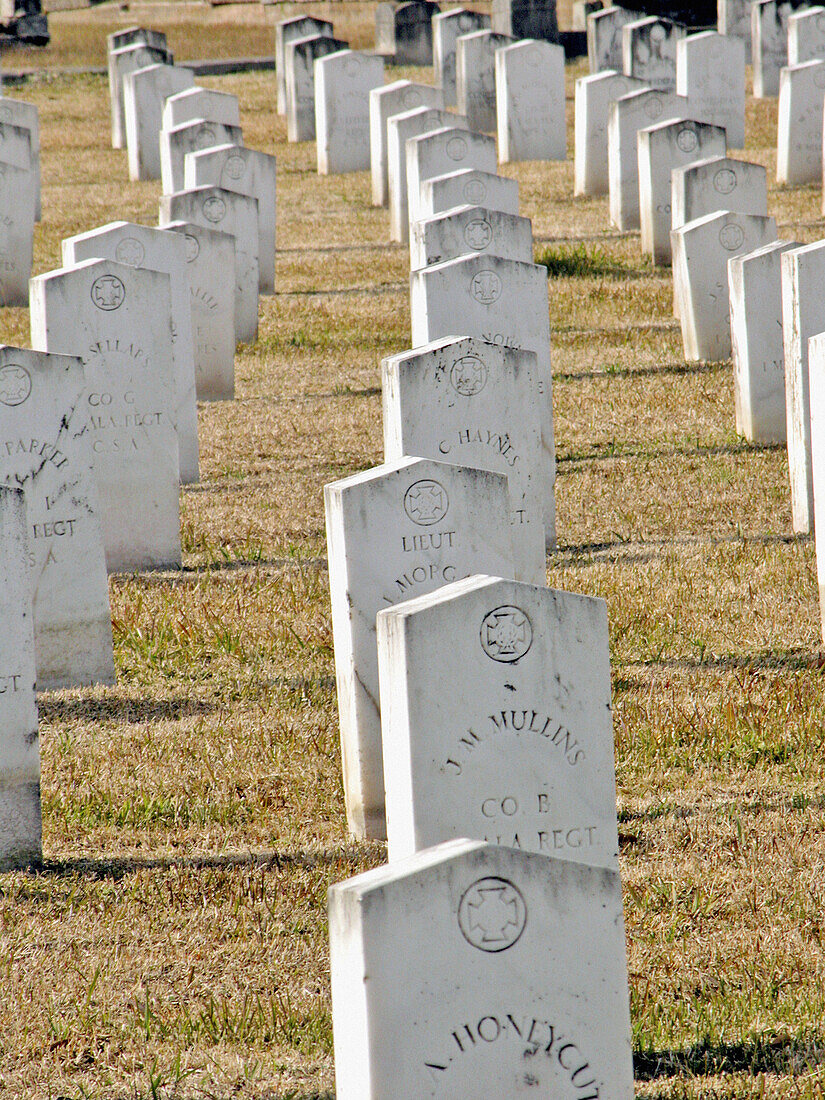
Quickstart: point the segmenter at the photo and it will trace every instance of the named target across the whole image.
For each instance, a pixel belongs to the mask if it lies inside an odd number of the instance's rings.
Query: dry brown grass
[[[347,839],[340,782],[321,490],[323,483],[381,460],[380,358],[408,346],[407,255],[387,242],[387,213],[370,208],[367,176],[319,179],[312,146],[287,146],[268,73],[205,82],[240,95],[246,141],[279,156],[278,294],[261,302],[261,340],[237,354],[238,400],[199,408],[203,482],[182,492],[183,571],[111,580],[118,687],[41,696],[45,865],[40,873],[0,875],[0,1097],[331,1097],[333,1084],[325,911],[327,884],[384,861],[384,848]],[[730,364],[686,367],[670,312],[670,278],[640,262],[637,237],[609,230],[606,201],[572,201],[572,164],[511,166],[538,239],[597,245],[625,274],[551,281],[560,551],[548,561],[550,583],[608,600],[614,680],[616,751],[638,1094],[653,1099],[823,1096],[825,809],[823,668],[812,544],[791,536],[785,455],[780,448],[749,448],[735,436]],[[44,221],[36,233],[36,271],[59,265],[61,238],[118,217],[155,222],[159,186],[128,183],[125,154],[108,148],[108,105],[103,80],[81,77],[33,83],[15,93],[39,104],[43,131]],[[181,57],[271,53],[272,9],[179,7],[117,10],[112,6],[53,18],[54,45],[25,64],[101,64],[106,30],[138,20],[167,28]],[[809,241],[823,232],[818,191],[772,191],[772,207],[790,235]],[[748,154],[772,167],[775,104],[750,103]],[[313,10],[351,23],[353,42],[369,43],[369,5],[318,5]],[[4,310],[0,339],[28,343],[27,311]]]

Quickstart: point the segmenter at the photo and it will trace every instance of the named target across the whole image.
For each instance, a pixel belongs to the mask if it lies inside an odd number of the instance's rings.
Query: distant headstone
[[[675,290],[678,297],[678,313],[681,325],[685,360],[689,362],[701,360],[713,361],[727,360],[731,355],[730,312],[727,272],[727,261],[735,256],[750,252],[776,240],[776,226],[774,218],[725,211],[700,218],[672,231],[673,266]]]
[[[413,348],[456,334],[456,327],[460,324],[461,335],[517,349],[522,348],[533,351],[537,357],[536,377],[541,401],[540,415],[543,458],[542,480],[546,484],[555,484],[555,463],[547,274],[543,266],[502,259],[495,256],[473,254],[411,272],[411,314],[412,344]],[[545,501],[545,536],[547,547],[555,545],[555,507]]]
[[[609,203],[611,222],[622,231],[641,228],[639,196],[638,151],[637,131],[670,119],[690,119],[689,106],[685,98],[655,90],[641,90],[632,92],[613,101],[609,107],[608,144]]]
[[[745,143],[745,68],[744,45],[741,39],[728,37],[712,32],[705,32],[684,37],[677,44],[677,94],[687,97],[691,117],[725,128],[728,146],[741,149]]]
[[[3,583],[0,587],[0,613],[4,627],[0,634],[0,870],[6,871],[38,862],[42,855],[40,787],[40,757],[35,689],[35,657],[31,585],[28,568],[26,500],[23,490],[0,485],[0,559],[3,563]]]
[[[315,117],[317,153],[317,171],[323,175],[370,170],[370,133],[369,96],[372,89],[384,87],[384,62],[382,57],[349,50],[344,50],[319,59],[315,62]]]
[[[37,180],[33,166],[31,148],[32,135],[29,129],[0,121],[0,306],[28,306],[28,285],[32,270],[34,229],[37,200]]]
[[[497,127],[495,63],[495,53],[500,48],[514,43],[514,38],[488,30],[480,30],[458,37],[456,41],[456,70],[458,111],[467,117],[470,129],[486,132],[494,132]]]
[[[235,337],[234,333],[235,239],[231,234],[188,222],[171,222],[164,227],[168,230],[183,234],[185,238],[187,268],[189,279],[197,397],[199,401],[214,401],[234,398],[234,369]]]
[[[314,37],[334,37],[333,23],[310,16],[300,16],[278,21],[275,30],[275,52],[277,76],[277,112],[282,115],[286,113],[286,89],[285,72],[287,43],[293,40]]]
[[[501,163],[535,160],[566,160],[565,93],[565,56],[563,47],[540,41],[523,41],[496,50],[494,59],[496,86],[497,132]]]
[[[471,253],[494,255],[527,263],[533,263],[532,227],[529,219],[479,206],[464,205],[435,216],[414,222],[411,227],[411,269],[415,270]]]
[[[252,344],[257,338],[258,322],[259,253],[257,200],[252,197],[214,186],[203,186],[182,191],[161,197],[159,220],[162,227],[174,221],[187,221],[229,233],[235,238],[235,340]]]
[[[622,29],[626,24],[636,21],[639,17],[639,13],[616,6],[611,6],[603,10],[590,13],[587,17],[587,43],[590,74],[595,75],[607,70],[622,72],[623,62]]]
[[[429,179],[423,182],[419,199],[419,211],[421,218],[431,217],[460,205],[482,205],[490,209],[518,215],[519,207],[518,181],[492,173],[469,169],[460,171]]]
[[[196,86],[192,86],[167,98],[163,106],[162,119],[162,128],[169,130],[186,123],[201,119],[211,122],[240,127],[240,114],[238,96]]]
[[[751,7],[752,30],[753,90],[755,98],[777,97],[779,93],[780,70],[788,64],[788,21],[791,14],[801,5],[800,0],[756,0]]]
[[[80,358],[0,346],[0,484],[25,488],[29,562],[33,594],[37,680],[40,691],[115,682],[107,574],[101,530],[97,486],[92,472],[93,456],[84,370]]]
[[[167,49],[167,38],[165,32],[134,26],[107,35],[107,58],[117,49],[140,43],[149,45],[154,48]]]
[[[609,194],[608,140],[609,106],[616,100],[634,91],[649,90],[643,82],[611,70],[606,70],[575,80],[575,151],[574,155],[575,191],[576,196],[596,196]]]
[[[377,629],[390,862],[447,840],[468,837],[618,871],[618,847],[607,605],[601,599],[488,577],[475,577],[378,612]]]
[[[821,181],[823,150],[823,104],[825,100],[825,61],[809,61],[800,65],[782,68],[780,75],[777,151],[777,179],[779,183],[792,186]]]
[[[717,21],[719,34],[742,42],[746,62],[751,63],[751,12],[754,0],[717,0]]]
[[[126,222],[114,222],[62,241],[62,257],[64,266],[68,268],[93,258],[109,259],[136,268],[144,268],[165,273],[170,276],[172,319],[172,348],[171,375],[174,397],[169,411],[177,432],[180,463],[180,479],[183,484],[197,483],[199,479],[199,455],[194,356],[189,283],[185,244],[179,237],[168,234],[159,229]]]
[[[823,500],[825,489],[825,333],[821,333],[809,339],[810,409],[812,453],[812,476],[814,500],[814,528],[822,639],[825,639],[825,504]]]
[[[492,30],[498,34],[518,39],[537,39],[557,43],[559,39],[556,0],[492,0]]]
[[[0,95],[0,122],[28,130],[31,136],[30,145],[31,167],[34,178],[35,209],[34,214],[36,223],[41,220],[41,169],[39,113],[36,105]]]
[[[315,141],[315,99],[314,64],[317,59],[349,48],[348,43],[330,36],[313,36],[288,41],[285,45],[285,82],[287,134],[289,142]]]
[[[654,264],[669,264],[671,260],[672,196],[671,174],[674,169],[700,158],[726,155],[725,130],[720,127],[685,119],[666,121],[638,131],[639,192],[642,254],[652,257]]]
[[[222,145],[209,149],[187,154],[184,163],[184,187],[188,189],[211,185],[257,199],[259,251],[259,291],[264,294],[273,294],[275,290],[276,214],[276,157],[241,145]]]
[[[788,20],[788,66],[793,67],[809,61],[825,59],[825,7],[813,6],[804,8],[789,15]]]
[[[604,10],[602,0],[574,0],[572,11],[571,30],[579,32],[586,32],[587,28],[587,19],[590,14]]]
[[[479,340],[447,338],[383,360],[382,379],[385,461],[394,462],[409,454],[503,474],[508,478],[514,571],[515,578],[542,586],[546,584],[545,547],[543,516],[545,501],[552,503],[552,484],[541,479],[545,470],[541,452],[540,398],[534,353],[489,344]]]
[[[626,23],[622,30],[622,69],[625,74],[642,80],[653,88],[668,91],[676,91],[676,59],[677,43],[685,34],[685,28],[666,19],[649,16]]]
[[[328,898],[336,1089],[338,1100],[444,1096],[496,1100],[520,1100],[535,1096],[609,1100],[631,1100],[634,1091],[625,940],[620,879],[617,872],[461,839],[444,844],[330,887]]]
[[[490,28],[490,17],[482,13],[459,8],[438,14],[433,17],[433,63],[436,84],[442,89],[445,107],[455,107],[457,103],[456,70],[456,41],[459,36]]]
[[[123,80],[128,73],[154,65],[172,65],[174,61],[173,55],[164,48],[157,48],[142,42],[112,50],[109,55],[109,85],[113,148],[126,148],[126,138],[123,89]]]
[[[375,617],[378,610],[480,571],[511,577],[514,573],[507,479],[501,474],[409,457],[399,462],[385,464],[324,487],[333,631],[347,817],[350,830],[360,838],[381,838],[386,836]]]
[[[452,127],[446,127],[409,138],[406,143],[406,168],[409,218],[411,229],[420,212],[419,202],[423,185],[426,180],[465,168],[472,168],[495,173],[497,166],[496,140],[491,136]]]
[[[81,354],[87,382],[85,396],[100,503],[102,533],[109,572],[179,567],[181,563],[179,507],[179,471],[178,440],[171,414],[174,407],[174,384],[169,368],[173,352],[172,311],[170,277],[165,273],[97,259],[35,277],[31,283],[32,344],[41,351]]]
[[[375,9],[375,52],[390,59],[396,66],[413,65],[429,66],[433,64],[433,41],[432,20],[440,11],[439,5],[429,0],[410,0],[404,3],[380,2]]]
[[[228,144],[244,145],[241,127],[214,122],[204,119],[196,119],[168,129],[162,129],[159,136],[161,163],[161,174],[163,193],[168,196],[185,188],[185,158],[188,153],[200,151]]]
[[[787,437],[786,422],[785,377],[782,322],[781,255],[789,249],[799,247],[798,243],[780,240],[748,254],[730,260],[728,266],[736,422],[736,431],[750,442],[760,444],[784,443]]]
[[[390,117],[423,107],[440,109],[444,108],[444,94],[441,89],[421,84],[414,84],[406,80],[400,80],[370,91],[369,97],[372,200],[374,206],[387,206],[389,202],[388,155],[388,121]]]
[[[726,211],[767,215],[767,174],[764,166],[727,157],[712,157],[672,170],[672,227],[676,228],[711,213]]]
[[[160,147],[159,142],[163,105],[167,98],[194,85],[193,71],[183,67],[163,64],[149,66],[124,75],[123,88],[126,140],[128,154],[130,180],[161,179]]]

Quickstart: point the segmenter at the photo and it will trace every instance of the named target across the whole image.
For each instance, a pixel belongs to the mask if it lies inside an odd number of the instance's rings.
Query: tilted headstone
[[[780,73],[777,149],[777,182],[792,186],[821,181],[823,152],[823,105],[825,101],[825,61],[810,61],[796,66],[783,68]]]
[[[30,573],[33,595],[37,682],[40,690],[54,690],[97,683],[115,683],[115,674],[107,576],[100,522],[97,485],[92,471],[93,455],[85,377],[81,359],[0,345],[0,484],[25,488]]]
[[[24,307],[28,305],[28,284],[32,271],[35,216],[37,204],[37,180],[32,164],[31,143],[32,135],[29,129],[0,121],[0,304],[4,306],[17,306]]]
[[[474,841],[452,841],[330,887],[328,896],[336,1094],[339,1100],[397,1100],[401,1097],[472,1097],[476,1100],[519,1100],[537,1096],[583,1100],[632,1100],[634,1090],[625,940],[619,873]]]
[[[456,41],[458,37],[476,31],[490,28],[490,17],[482,13],[460,8],[437,14],[433,18],[433,62],[436,84],[441,88],[444,99],[444,106],[455,107],[457,103],[456,68]]]
[[[518,39],[537,39],[557,43],[559,39],[556,0],[492,0],[491,15],[491,24],[493,32]]]
[[[419,198],[419,212],[422,218],[431,217],[460,205],[482,205],[490,209],[518,215],[519,205],[518,181],[492,173],[471,169],[466,169],[425,180],[422,186]]]
[[[123,82],[126,74],[154,65],[172,65],[174,61],[173,55],[164,48],[158,48],[141,42],[111,50],[109,57],[109,85],[111,120],[112,147],[117,149],[126,147],[126,136],[123,89]]]
[[[495,53],[501,47],[513,44],[515,40],[510,36],[498,34],[491,30],[480,30],[456,38],[456,51],[457,109],[466,116],[471,129],[486,132],[495,132],[497,125],[496,98]]]
[[[784,443],[787,439],[784,356],[782,322],[781,255],[789,249],[799,247],[798,243],[779,240],[753,252],[732,259],[728,262],[736,431],[750,442],[760,444]]]
[[[814,502],[814,527],[817,573],[822,638],[825,639],[825,430],[825,333],[821,333],[809,339],[810,410],[812,453],[812,475]]]
[[[256,198],[214,186],[202,186],[163,196],[160,203],[159,220],[161,228],[174,221],[187,221],[229,233],[235,238],[235,341],[251,343],[257,340],[259,271],[258,204]]]
[[[159,136],[161,165],[161,176],[163,193],[168,196],[185,188],[185,158],[187,154],[229,144],[244,145],[241,127],[214,122],[204,119],[196,119],[168,129],[162,129]]]
[[[441,110],[421,107],[388,118],[388,140],[387,145],[390,221],[390,238],[405,244],[409,238],[409,216],[406,143],[411,138],[449,127],[469,130],[469,124],[464,116]]]
[[[575,111],[574,160],[575,192],[577,196],[596,196],[609,194],[608,127],[610,104],[634,91],[649,90],[643,82],[610,69],[575,80]]]
[[[429,0],[410,0],[404,3],[383,2],[378,4],[375,10],[375,52],[392,60],[395,65],[416,65],[429,66],[433,64],[433,37],[432,20],[440,11],[439,5]]]
[[[371,166],[369,96],[372,89],[384,87],[384,62],[382,57],[349,50],[344,50],[315,61],[315,117],[317,152],[317,171],[323,175],[369,170]]]
[[[764,166],[727,157],[713,157],[674,169],[672,173],[672,227],[676,228],[711,213],[726,210],[745,213],[767,215],[767,174]]]
[[[180,66],[164,65],[149,66],[124,75],[123,88],[126,140],[128,154],[130,180],[161,179],[160,147],[159,142],[163,105],[168,97],[193,86],[195,77],[192,70]]]
[[[199,455],[194,356],[190,295],[185,242],[158,229],[127,222],[113,222],[83,234],[62,241],[62,260],[66,269],[92,258],[110,259],[135,268],[144,268],[165,273],[170,276],[172,317],[172,360],[169,366],[174,398],[169,411],[177,432],[180,463],[180,479],[183,484],[197,483],[199,479]]]
[[[626,23],[622,30],[622,70],[626,75],[637,77],[652,87],[666,91],[676,91],[676,61],[677,43],[685,34],[684,28],[666,19],[649,16]]]
[[[725,128],[728,146],[739,149],[745,145],[745,62],[743,40],[710,32],[688,35],[677,43],[677,94],[688,98],[690,117]]]
[[[565,160],[566,154],[564,48],[541,41],[523,41],[496,50],[494,61],[496,86],[497,134],[501,163],[531,160]]]
[[[0,485],[0,557],[3,579],[0,589],[0,614],[4,628],[0,632],[0,871],[24,867],[41,859],[42,853],[38,719],[35,691],[35,656],[31,583],[29,574],[26,505],[24,490]]]
[[[441,89],[404,80],[400,80],[370,91],[369,98],[370,126],[370,145],[372,200],[374,206],[387,206],[389,202],[388,153],[388,121],[390,117],[423,107],[439,109],[444,108],[444,95]]]
[[[184,163],[184,187],[188,189],[211,185],[226,190],[249,196],[257,200],[259,252],[259,291],[265,294],[273,294],[275,290],[276,214],[276,157],[241,145],[222,145],[206,150],[187,154]]]
[[[618,871],[618,846],[607,605],[602,599],[489,577],[473,577],[378,613],[377,629],[390,862],[447,840],[467,837]]]
[[[310,16],[300,16],[278,21],[275,28],[275,52],[277,76],[277,112],[282,115],[286,113],[286,85],[285,76],[286,54],[286,44],[292,40],[313,37],[334,37],[333,23]]]
[[[811,412],[809,382],[809,340],[825,330],[825,297],[821,291],[825,282],[825,241],[818,242],[786,251],[781,258],[782,307],[784,350],[787,439],[793,530],[797,533],[810,533],[814,520],[814,507],[811,450]]]
[[[750,252],[777,239],[775,219],[769,217],[725,211],[700,218],[672,231],[673,269],[685,358],[688,362],[701,360],[712,361],[727,360],[731,355],[730,318],[727,261],[735,256]]]
[[[555,464],[547,271],[541,266],[476,254],[437,264],[411,273],[411,312],[412,344],[414,348],[455,334],[458,326],[462,335],[513,348],[533,351],[537,357],[536,379],[539,389],[543,463],[542,482],[551,485],[555,484]],[[551,498],[544,501],[546,546],[555,545],[555,510]]]
[[[385,462],[400,461],[406,454],[504,474],[508,480],[515,578],[539,585],[546,585],[545,542],[543,519],[544,504],[552,499],[552,483],[542,481],[545,470],[541,452],[540,397],[536,376],[535,353],[488,344],[480,340],[447,338],[382,360],[382,384]]]
[[[496,140],[491,136],[453,127],[445,127],[406,140],[406,168],[409,220],[411,228],[420,215],[419,202],[424,182],[429,179],[466,168],[471,168],[495,173],[497,166]]]
[[[623,53],[622,30],[625,25],[639,19],[639,13],[616,6],[612,6],[603,10],[590,13],[587,17],[587,43],[590,74],[595,75],[607,70],[622,72],[623,66]]]
[[[724,157],[726,150],[725,130],[720,127],[685,119],[679,119],[661,123],[649,128],[639,130],[637,135],[638,149],[639,190],[642,253],[652,257],[655,264],[669,264],[671,260],[672,196],[671,171],[697,159],[716,155]]]
[[[197,399],[201,401],[227,400],[234,397],[234,355],[235,239],[231,234],[188,222],[171,222],[164,229],[183,234],[185,239],[187,268],[189,280]]]
[[[609,208],[612,223],[622,231],[641,228],[639,196],[638,150],[637,131],[668,120],[690,118],[689,106],[685,98],[656,90],[640,90],[621,97],[611,103],[609,110],[608,141]]]
[[[796,66],[808,61],[825,59],[825,6],[812,6],[793,13],[788,17],[788,66]]]
[[[162,119],[162,128],[169,130],[185,123],[201,119],[212,122],[240,127],[240,114],[238,96],[196,86],[192,86],[167,98],[163,106]]]
[[[350,831],[362,838],[386,837],[375,616],[379,610],[482,570],[507,577],[514,576],[507,478],[500,474],[415,458],[407,458],[399,462],[387,463],[324,487],[333,631],[346,808]]]
[[[463,205],[435,216],[414,222],[411,227],[411,269],[415,270],[470,254],[489,254],[526,263],[533,263],[532,227],[529,219],[479,206]]]
[[[800,6],[800,0],[756,0],[751,7],[752,31],[753,91],[755,98],[777,97],[779,93],[780,70],[788,64],[788,22],[790,15]]]
[[[39,112],[36,105],[0,95],[0,123],[7,124],[29,131],[31,136],[30,145],[31,168],[34,178],[35,209],[34,214],[36,223],[41,220],[41,169]],[[2,158],[2,146],[0,146],[0,158]]]
[[[39,350],[81,356],[86,373],[85,401],[99,493],[101,524],[107,567],[110,573],[181,566],[179,503],[179,471],[178,440],[172,418],[175,394],[171,368],[173,335],[170,276],[165,273],[97,259],[35,277],[31,283],[32,344]]]
[[[315,89],[314,64],[317,59],[349,48],[348,43],[330,36],[314,36],[290,40],[285,46],[285,84],[287,127],[287,138],[291,142],[315,141]]]
[[[746,62],[750,63],[752,50],[751,12],[754,0],[717,0],[718,24],[719,34],[742,42]]]

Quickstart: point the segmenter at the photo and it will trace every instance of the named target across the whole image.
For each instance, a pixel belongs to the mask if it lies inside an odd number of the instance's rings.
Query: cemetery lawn
[[[239,96],[246,144],[279,156],[277,294],[261,300],[260,341],[237,352],[237,400],[199,407],[202,482],[182,490],[183,570],[110,579],[118,686],[40,695],[45,862],[38,872],[0,874],[0,1097],[272,1097],[331,1100],[333,1080],[325,895],[328,885],[385,861],[385,848],[348,839],[343,810],[321,486],[381,461],[380,359],[409,347],[408,252],[388,243],[388,212],[371,208],[368,175],[318,178],[313,145],[288,146],[283,119],[274,118],[274,76],[260,72],[201,81]],[[549,584],[606,598],[610,622],[617,774],[637,1093],[648,1098],[822,1097],[825,1086],[825,683],[813,543],[792,535],[785,452],[779,447],[750,447],[735,435],[731,364],[684,365],[668,275],[640,260],[638,235],[611,231],[606,200],[573,200],[573,161],[504,168],[521,182],[521,212],[532,218],[537,248],[550,262],[559,549],[548,561]],[[159,182],[129,184],[125,152],[110,149],[106,80],[74,75],[11,90],[41,108],[44,220],[35,233],[35,274],[60,266],[60,239],[118,218],[156,224]],[[106,22],[142,20],[108,6],[85,16],[53,17],[52,29],[71,26],[79,44],[63,60],[57,34],[52,64],[101,64]],[[244,20],[187,7],[202,36],[189,56],[272,52],[271,15],[259,49],[237,42]],[[781,235],[808,242],[825,235],[818,188],[771,192]],[[749,102],[747,155],[775,170],[776,101]],[[27,310],[0,311],[2,342],[29,344]],[[582,65],[568,66],[568,130],[572,155],[572,87]],[[362,20],[353,41],[368,45],[371,26]],[[164,28],[163,10],[154,7],[144,22]]]

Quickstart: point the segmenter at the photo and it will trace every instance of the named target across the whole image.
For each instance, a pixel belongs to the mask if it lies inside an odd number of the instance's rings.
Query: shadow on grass
[[[728,1073],[766,1073],[801,1074],[825,1065],[825,1039],[816,1036],[802,1039],[760,1038],[733,1044],[721,1043],[713,1044],[706,1040],[692,1047],[679,1051],[636,1051],[633,1056],[635,1080],[649,1081],[664,1077],[681,1076],[710,1076]]]
[[[707,445],[684,445],[660,448],[644,446],[625,445],[611,441],[600,444],[593,445],[587,453],[557,455],[557,465],[568,467],[595,461],[620,460],[639,458],[660,460],[665,458],[728,455],[737,455],[749,453],[760,453],[785,450],[785,444],[775,444],[753,445],[743,441],[739,442]]]
[[[794,671],[825,671],[825,653],[817,652],[799,648],[782,652],[771,651],[749,654],[703,654],[694,658],[690,657],[674,658],[657,658],[628,662],[631,667],[691,670],[747,671],[771,669],[784,669]]]
[[[208,715],[220,709],[218,703],[184,696],[165,698],[132,698],[128,699],[75,697],[59,698],[40,696],[37,701],[40,719],[45,722],[57,722],[77,720],[87,723],[114,722],[132,724],[165,721],[176,721],[184,718]]]
[[[617,378],[621,379],[654,376],[708,374],[731,370],[730,361],[704,362],[694,362],[674,361],[641,367],[615,367],[611,366],[601,369],[557,373],[553,371],[553,381],[574,381],[590,379]]]

